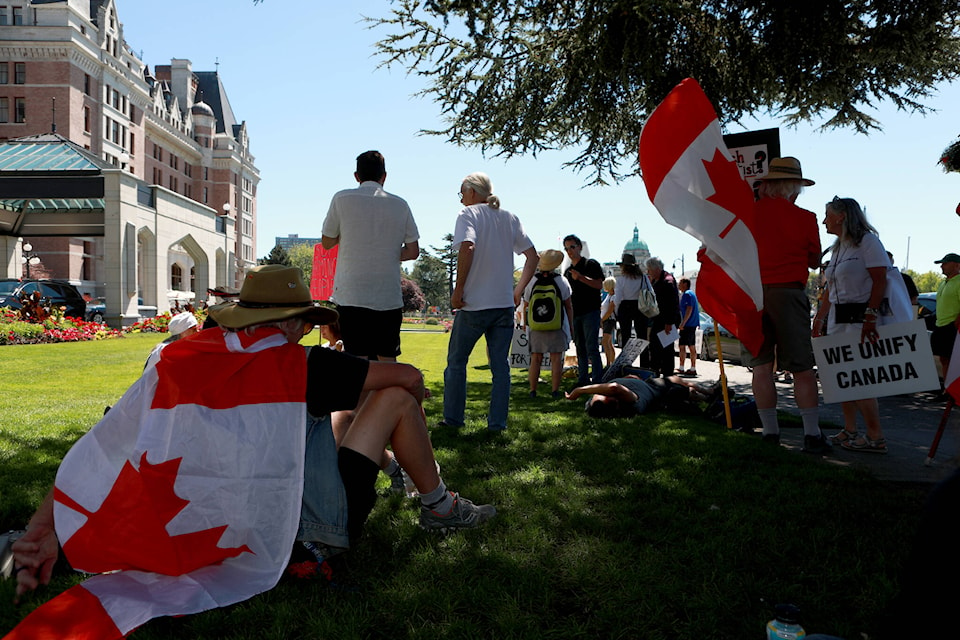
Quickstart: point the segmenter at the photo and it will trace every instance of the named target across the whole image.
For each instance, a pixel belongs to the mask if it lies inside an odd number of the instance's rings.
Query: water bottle
[[[804,630],[798,622],[800,611],[797,606],[790,604],[778,604],[775,608],[775,618],[767,623],[766,630],[766,636],[767,640],[797,640],[805,638],[806,634]]]

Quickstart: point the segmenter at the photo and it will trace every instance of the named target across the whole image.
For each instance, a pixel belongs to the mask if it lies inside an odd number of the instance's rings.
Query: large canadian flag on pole
[[[306,360],[302,346],[291,345],[277,329],[261,329],[252,335],[212,329],[166,346],[156,367],[150,367],[102,419],[72,447],[60,466],[54,488],[56,533],[73,568],[96,575],[38,608],[5,637],[9,640],[109,640],[121,638],[153,617],[188,614],[235,603],[275,586],[286,566],[299,524],[304,465]]]
[[[751,229],[753,217],[753,194],[749,186],[742,178],[725,145],[715,111],[697,82],[689,77],[679,84],[652,113],[641,133],[639,155],[642,176],[650,199],[666,221],[700,240],[704,246],[697,255],[701,263],[696,292],[701,305],[715,320],[737,336],[749,351],[756,354],[762,342],[761,322],[763,298],[756,243]]]

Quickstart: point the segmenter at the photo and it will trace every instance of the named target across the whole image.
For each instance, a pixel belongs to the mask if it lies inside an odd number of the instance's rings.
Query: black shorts
[[[380,357],[396,358],[400,353],[400,328],[402,320],[402,309],[387,310],[383,311],[353,306],[337,306],[344,351],[353,355],[373,359]]]
[[[679,330],[679,345],[684,346],[695,346],[696,342],[696,333],[697,327],[691,327],[684,327]]]
[[[931,335],[931,347],[934,355],[943,357],[950,358],[958,332],[956,325],[952,323],[939,327],[935,327]]]

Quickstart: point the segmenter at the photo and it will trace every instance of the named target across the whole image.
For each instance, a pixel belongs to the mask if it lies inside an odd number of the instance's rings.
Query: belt
[[[805,284],[800,282],[785,282],[783,283],[764,283],[762,288],[777,289],[805,289]]]

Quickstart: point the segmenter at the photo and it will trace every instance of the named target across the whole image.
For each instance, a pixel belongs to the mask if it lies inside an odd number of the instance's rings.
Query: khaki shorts
[[[745,359],[746,366],[752,367],[777,361],[777,369],[796,373],[812,369],[815,365],[811,339],[810,305],[805,290],[788,288],[764,288],[763,343],[757,356],[748,355]]]

